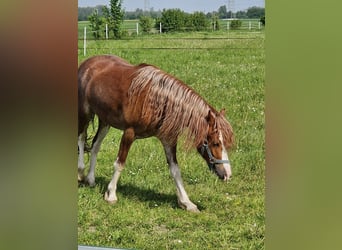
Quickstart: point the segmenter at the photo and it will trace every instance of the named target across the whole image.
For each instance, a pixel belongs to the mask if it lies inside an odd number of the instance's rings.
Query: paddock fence
[[[193,31],[186,27],[181,28],[184,31],[162,33],[163,27],[159,24],[159,30],[153,27],[150,32],[143,32],[138,20],[129,20],[124,22],[123,29],[123,35],[121,39],[115,39],[109,30],[107,24],[103,30],[97,31],[92,30],[88,22],[79,22],[78,33],[78,55],[86,56],[89,51],[100,53],[109,53],[114,49],[137,50],[144,49],[153,50],[164,49],[175,50],[204,49],[208,50],[217,49],[226,49],[226,46],[222,47],[222,43],[217,46],[214,45],[209,47],[196,46],[196,42],[191,47],[187,46],[182,46],[182,41],[188,40],[197,41],[204,40],[220,41],[263,39],[260,38],[260,34],[264,33],[264,27],[259,20],[245,19],[242,20],[242,25],[237,29],[231,29],[230,26],[231,19],[224,20],[220,20],[219,27],[212,26],[212,27],[198,31]],[[113,42],[117,41],[121,41],[139,40],[144,41],[151,39],[155,41],[154,46],[143,46],[138,48],[129,46],[113,47]],[[230,47],[230,49],[262,49],[258,47],[257,48],[248,46],[244,42],[243,46],[238,46]],[[169,34],[174,32],[175,36],[167,36],[168,45],[165,45],[165,35]],[[100,36],[99,38],[95,39],[94,32],[98,32]],[[197,33],[202,35],[193,37],[192,34]]]
[[[241,20],[241,26],[234,30],[239,31],[259,31],[265,28],[264,27],[259,19],[220,19],[216,27],[216,23],[212,23],[209,27],[201,29],[201,31],[211,32],[220,30],[225,31],[232,31],[230,25],[233,20]],[[149,32],[143,32],[141,25],[139,24],[139,20],[125,20],[123,24],[122,30],[123,35],[129,37],[134,36],[163,33],[162,30],[167,29],[170,27],[163,27],[161,23],[160,23],[149,30]],[[80,21],[78,29],[78,38],[83,40],[86,32],[86,36],[87,40],[95,40],[94,33],[97,33],[99,37],[98,40],[105,39],[114,39],[113,35],[108,29],[108,25],[104,25],[103,29],[99,30],[92,30],[90,26],[88,21]],[[183,27],[179,29],[185,32],[194,31],[194,27]]]

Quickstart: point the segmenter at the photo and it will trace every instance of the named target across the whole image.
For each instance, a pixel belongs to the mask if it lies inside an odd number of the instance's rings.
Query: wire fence
[[[89,54],[100,53],[107,53],[112,51],[125,50],[131,51],[134,50],[174,50],[178,51],[185,50],[223,50],[228,48],[231,50],[247,50],[264,49],[263,43],[256,43],[248,42],[257,39],[264,39],[259,35],[263,33],[264,28],[258,20],[244,20],[240,28],[235,30],[230,29],[229,25],[231,20],[221,20],[219,29],[214,30],[213,28],[200,31],[201,32],[178,32],[171,36],[167,33],[156,31],[145,33],[139,31],[140,27],[138,22],[126,22],[125,28],[128,35],[124,36],[120,39],[115,39],[108,34],[108,30],[101,31],[106,34],[99,39],[94,39],[93,32],[88,26],[89,22],[79,23],[79,33],[78,54],[86,56],[88,50]],[[208,47],[208,43],[203,44],[204,39],[212,41]],[[130,43],[131,40],[137,41],[139,43]],[[260,46],[255,46],[255,44],[263,44]],[[147,42],[153,39],[153,43]],[[135,26],[135,30],[131,28]]]
[[[233,29],[230,27],[233,19],[220,19],[217,25],[212,24],[211,26],[197,30],[192,27],[183,27],[179,28],[179,31],[187,32],[196,31],[203,31],[208,32],[219,31],[243,31],[250,32],[263,30],[264,28],[263,24],[261,23],[259,19],[239,19],[242,25],[237,28]],[[126,38],[135,37],[141,35],[147,35],[160,34],[164,32],[161,30],[169,30],[171,27],[163,27],[161,23],[157,24],[147,32],[144,32],[138,20],[126,20],[122,28],[122,39]],[[115,39],[113,33],[109,30],[107,25],[104,25],[101,30],[93,30],[90,26],[88,21],[80,21],[78,29],[78,40],[84,40],[85,36],[87,40],[96,40],[111,39]],[[98,35],[95,38],[95,32]]]

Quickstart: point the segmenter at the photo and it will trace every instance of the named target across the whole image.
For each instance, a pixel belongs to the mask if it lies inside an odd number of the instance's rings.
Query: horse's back
[[[133,67],[133,66],[123,59],[117,56],[113,55],[100,55],[98,56],[94,56],[89,58],[83,62],[82,63],[79,67],[78,73],[79,79],[80,80],[86,79],[85,76],[86,74],[88,77],[91,75],[102,72],[109,69],[118,68],[129,68]]]
[[[82,63],[80,67],[83,65],[88,65],[96,63],[112,63],[130,65],[127,61],[115,55],[95,55],[97,56],[93,56],[87,59],[83,62]]]
[[[123,129],[129,121],[126,118],[128,113],[132,113],[131,107],[129,106],[128,93],[132,79],[135,75],[137,67],[128,63],[128,62],[119,57],[110,55],[95,56],[86,60],[80,65],[78,74],[79,82],[79,105],[83,110],[79,113],[90,113],[88,112],[94,113],[104,122],[116,128]]]
[[[123,76],[129,75],[131,70],[135,67],[126,61],[118,56],[110,55],[101,55],[99,56],[94,56],[86,60],[79,66],[78,73],[78,84],[79,92],[86,92],[89,84],[94,84],[98,85],[103,84],[109,81],[114,85],[115,81],[110,81],[111,79],[115,80],[122,80]]]

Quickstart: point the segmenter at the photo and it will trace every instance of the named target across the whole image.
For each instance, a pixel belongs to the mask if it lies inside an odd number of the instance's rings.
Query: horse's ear
[[[211,126],[215,125],[215,117],[214,113],[210,110],[209,109],[208,114],[206,118],[209,125]]]
[[[222,116],[224,116],[226,111],[224,108],[218,113]]]

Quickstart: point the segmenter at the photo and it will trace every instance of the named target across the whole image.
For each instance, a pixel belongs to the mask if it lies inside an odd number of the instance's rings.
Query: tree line
[[[219,24],[219,19],[226,17],[230,13],[225,11],[225,6],[221,6],[218,12],[211,13],[209,17],[207,13],[207,15],[202,12],[196,12],[192,14],[187,13],[179,9],[165,9],[161,12],[153,16],[152,13],[142,13],[139,17],[139,23],[143,32],[148,33],[152,31],[153,25],[156,30],[162,29],[161,32],[188,31],[197,31],[206,30],[209,28],[216,30],[220,29]],[[95,39],[99,39],[103,37],[105,33],[105,24],[108,28],[108,32],[113,33],[114,38],[118,39],[125,35],[126,31],[122,29],[122,26],[125,15],[124,11],[121,7],[121,0],[110,0],[110,4],[109,7],[100,5],[93,8],[91,13],[86,17],[90,22],[89,26]],[[258,7],[253,7],[246,10],[252,18],[260,18],[261,23],[265,24],[264,13]],[[231,29],[238,29],[241,25],[241,20],[235,19],[230,24]],[[135,16],[136,19],[139,16]]]
[[[265,16],[265,8],[253,6],[244,11],[238,11],[234,13],[231,11],[227,11],[226,5],[223,5],[218,8],[218,10],[213,12],[203,13],[207,18],[211,18],[214,15],[221,19],[231,18],[246,19],[250,18],[251,19],[258,19]],[[154,19],[162,17],[162,11],[160,10],[157,11],[152,8],[148,11],[144,11],[143,9],[138,8],[134,11],[123,11],[124,19],[129,20],[134,20],[139,19],[143,16],[148,16]],[[89,16],[96,10],[101,17],[103,14],[103,8],[107,6],[103,5],[99,5],[94,7],[78,7],[78,21],[88,21]]]

